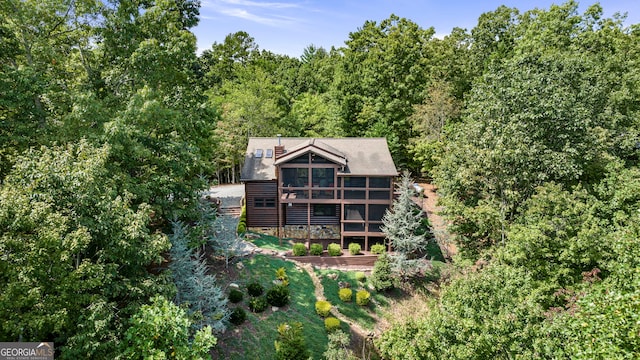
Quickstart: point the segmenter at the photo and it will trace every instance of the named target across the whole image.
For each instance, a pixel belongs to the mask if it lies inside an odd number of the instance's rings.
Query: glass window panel
[[[345,207],[344,220],[364,220],[365,218],[365,205],[357,204],[345,204]]]
[[[370,221],[381,221],[388,207],[389,206],[385,205],[372,204],[370,205],[369,206],[369,211],[368,216]]]
[[[369,180],[369,187],[374,188],[390,188],[390,178],[386,177],[371,177]]]
[[[332,204],[316,204],[314,205],[313,206],[313,215],[316,216],[336,216],[336,205]]]
[[[334,168],[312,168],[312,180],[313,186],[324,187],[334,187]]]
[[[344,186],[347,187],[355,187],[364,188],[366,185],[366,178],[364,177],[345,177],[344,180]]]
[[[381,232],[383,231],[379,228],[383,225],[378,223],[379,224],[369,224],[368,231],[371,232]]]
[[[391,196],[391,192],[389,191],[381,191],[377,190],[375,191],[369,191],[369,199],[378,200],[389,200]]]
[[[333,199],[333,191],[331,190],[315,190],[313,191],[312,192],[312,198],[315,199]]]
[[[345,190],[344,193],[344,198],[347,199],[365,199],[365,194],[367,193],[363,190]]]
[[[364,231],[365,228],[364,223],[345,223],[344,226],[344,230],[347,231],[360,231],[360,232]]]
[[[308,187],[308,168],[282,168],[282,183],[284,187]]]

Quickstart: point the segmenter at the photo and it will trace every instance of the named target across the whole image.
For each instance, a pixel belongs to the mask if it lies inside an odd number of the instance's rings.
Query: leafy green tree
[[[123,355],[128,359],[206,359],[210,358],[209,350],[218,342],[212,334],[210,327],[205,327],[191,334],[191,322],[185,311],[163,297],[153,297],[149,305],[143,305],[137,313],[130,320],[130,326],[125,335],[125,340],[123,344]]]
[[[349,348],[350,338],[348,334],[340,330],[331,332],[328,336],[329,340],[326,350],[323,354],[326,360],[353,360],[358,359]]]
[[[378,24],[368,20],[358,31],[350,33],[346,48],[342,49],[344,55],[336,71],[335,94],[340,104],[344,131],[349,136],[383,136],[387,138],[396,164],[403,166],[408,161],[404,140],[412,137],[412,128],[407,118],[412,112],[412,105],[421,103],[423,99],[423,91],[429,82],[425,53],[427,49],[426,45],[434,33],[433,28],[423,29],[409,20],[392,15]]]
[[[151,220],[150,208],[145,205],[133,207],[127,195],[120,195],[106,166],[110,149],[106,146],[97,149],[84,140],[77,144],[32,150],[18,158],[14,168],[0,188],[0,220],[2,231],[0,238],[1,266],[3,272],[0,278],[4,290],[0,296],[0,314],[4,320],[0,326],[0,333],[3,338],[29,341],[46,338],[53,339],[63,347],[63,357],[73,358],[73,352],[83,348],[89,356],[98,355],[97,351],[106,350],[105,358],[113,357],[114,345],[122,335],[122,321],[137,308],[136,304],[154,294],[165,293],[169,290],[161,277],[152,276],[146,268],[162,261],[162,253],[168,249],[169,244],[164,234],[151,234],[148,227]],[[67,340],[75,349],[66,348]],[[97,345],[101,341],[105,341],[105,345]]]

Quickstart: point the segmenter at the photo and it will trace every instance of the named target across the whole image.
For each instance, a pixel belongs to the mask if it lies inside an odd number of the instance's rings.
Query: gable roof
[[[344,167],[343,171],[338,172],[338,175],[371,176],[396,176],[398,173],[392,158],[385,138],[261,138],[253,137],[249,139],[245,159],[241,174],[241,181],[273,180],[276,176],[275,172],[277,164],[285,163],[305,153],[312,152]],[[278,140],[286,152],[278,157],[256,157],[256,151],[261,149],[263,153],[268,149],[274,149],[278,144]]]

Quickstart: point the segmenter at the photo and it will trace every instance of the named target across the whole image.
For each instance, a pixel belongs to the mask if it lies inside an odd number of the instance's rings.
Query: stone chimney
[[[275,146],[274,149],[275,158],[277,158],[284,154],[284,147],[281,143],[281,134],[277,134],[278,140],[278,145]]]

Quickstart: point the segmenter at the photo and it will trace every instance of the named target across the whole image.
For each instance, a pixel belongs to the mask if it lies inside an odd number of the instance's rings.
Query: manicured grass
[[[375,292],[366,287],[366,283],[361,285],[356,279],[355,271],[344,272],[336,270],[316,269],[316,274],[321,277],[321,282],[324,288],[324,294],[328,301],[333,305],[345,316],[356,322],[362,327],[366,329],[372,330],[377,322],[376,315],[380,315],[384,307],[388,306],[388,301],[385,294]],[[338,295],[340,281],[346,282],[350,283],[353,291],[353,297],[352,302],[343,302]],[[365,289],[371,293],[371,301],[368,306],[360,306],[356,304],[355,293],[360,289]],[[336,280],[331,279],[326,276],[330,274],[339,274]]]
[[[248,240],[257,246],[264,249],[279,251],[284,251],[291,250],[291,245],[289,239],[283,239],[281,246],[280,241],[277,237],[261,234],[253,233],[252,234],[261,236],[259,238]]]
[[[218,336],[220,346],[214,347],[214,358],[227,359],[272,359],[275,353],[274,342],[277,337],[277,326],[284,322],[298,321],[302,323],[306,344],[315,359],[321,359],[328,342],[323,320],[315,313],[315,303],[314,286],[308,274],[302,269],[298,270],[294,264],[280,259],[262,255],[257,255],[252,258],[243,261],[244,269],[239,272],[238,278],[235,282],[240,285],[241,290],[246,293],[246,285],[252,281],[256,281],[263,285],[266,291],[272,287],[276,270],[281,267],[285,268],[289,279],[290,297],[290,304],[273,313],[270,305],[265,312],[255,314],[250,312],[246,306],[249,299],[248,294],[240,305],[248,311],[247,322],[237,327],[231,326],[225,334]]]

